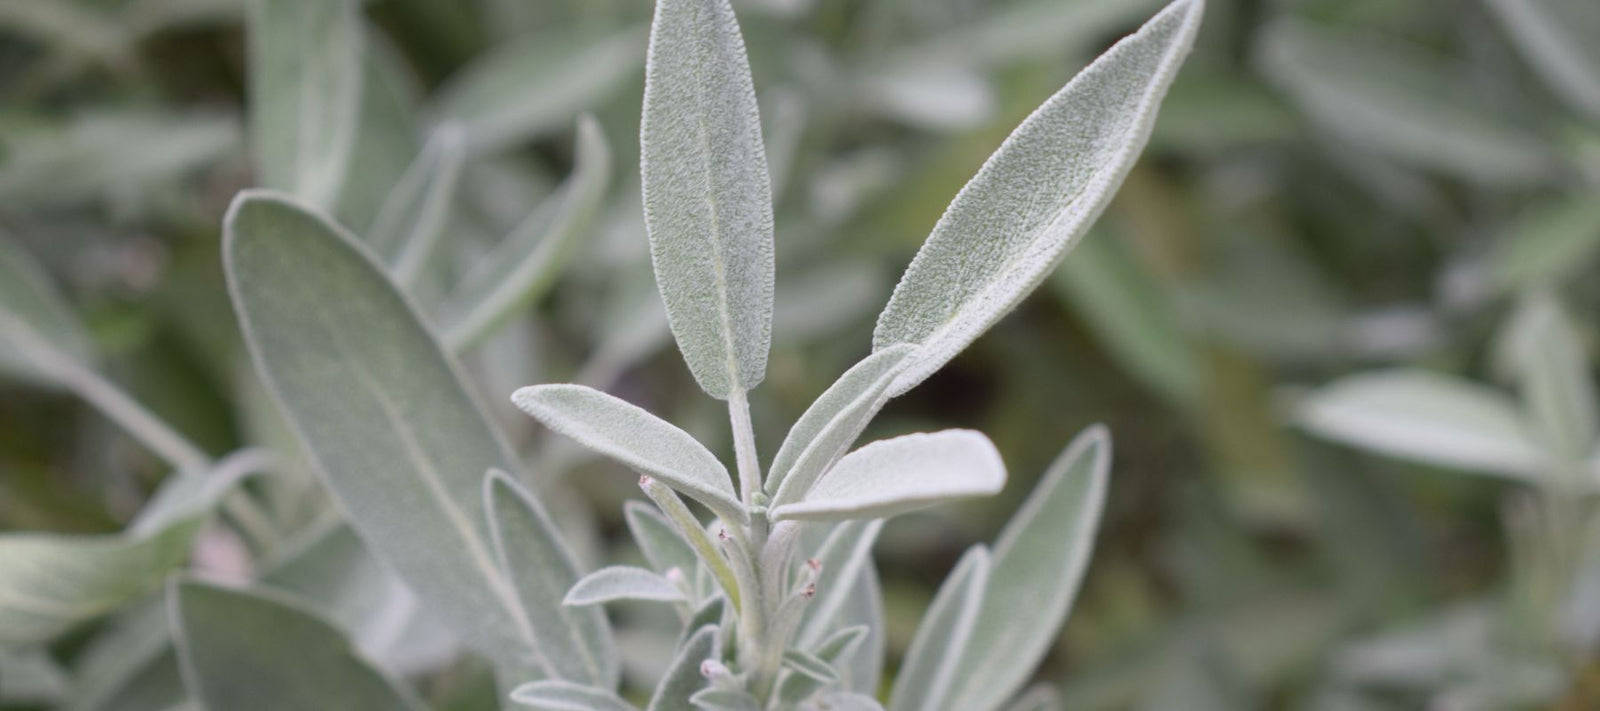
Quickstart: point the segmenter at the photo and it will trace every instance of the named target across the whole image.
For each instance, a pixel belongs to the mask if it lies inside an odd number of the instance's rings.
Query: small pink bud
[[[820,573],[822,566],[821,562],[815,558],[808,558],[805,563],[813,573]]]
[[[717,536],[718,535],[719,540],[725,541],[728,540],[729,536],[726,529],[719,529]]]
[[[665,577],[671,582],[676,584],[684,581],[685,577],[683,571],[677,566],[670,568],[665,572]]]
[[[813,583],[807,585],[802,594],[805,598],[810,599],[814,597],[817,590],[816,585]]]
[[[652,478],[648,475],[641,475],[639,482],[640,487],[647,487],[652,483]]]

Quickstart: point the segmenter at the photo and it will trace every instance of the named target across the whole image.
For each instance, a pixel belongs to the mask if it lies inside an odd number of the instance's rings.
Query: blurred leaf
[[[689,434],[637,406],[599,391],[573,384],[547,384],[520,388],[511,398],[518,407],[554,431],[665,483],[699,501],[730,521],[745,521],[748,515],[734,490],[729,473],[717,458]]]
[[[1514,404],[1501,393],[1459,378],[1421,370],[1390,370],[1349,375],[1306,395],[1295,405],[1294,421],[1319,436],[1384,454],[1433,465],[1497,474],[1518,479],[1535,478],[1542,462],[1541,453]]]
[[[951,700],[953,686],[979,617],[990,574],[991,558],[986,546],[978,545],[969,549],[944,581],[918,626],[895,682],[889,706],[890,711],[956,709]],[[1027,614],[1015,609],[1012,614]]]
[[[880,317],[874,336],[875,351],[902,343],[918,344],[918,353],[890,390],[893,395],[903,393],[935,372],[1017,304],[1043,280],[1100,215],[1146,142],[1160,101],[1192,43],[1200,21],[1202,3],[1178,0],[1079,74],[1018,127],[957,196],[907,270]]]
[[[540,503],[504,472],[492,469],[484,481],[485,508],[489,512],[492,540],[499,564],[515,589],[524,615],[536,636],[538,653],[544,658],[541,667],[550,669],[557,678],[580,681],[608,689],[615,688],[621,676],[611,629],[602,609],[579,610],[566,608],[568,591],[579,581],[580,570],[571,551],[563,543],[560,533]]]
[[[169,597],[173,628],[187,683],[203,708],[245,711],[291,709],[357,711],[421,711],[427,706],[399,681],[362,659],[339,630],[306,608],[260,591],[233,590],[194,581],[179,581],[170,586]]]
[[[51,384],[56,379],[49,373],[48,364],[37,363],[25,350],[19,350],[14,343],[16,338],[29,337],[41,340],[64,356],[88,363],[93,361],[92,345],[85,327],[57,288],[47,270],[6,234],[0,232],[0,372],[41,384]],[[19,333],[25,329],[30,336]]]
[[[1532,427],[1544,442],[1546,448],[1577,473],[1581,471],[1593,449],[1600,430],[1600,415],[1597,411],[1595,385],[1581,338],[1562,305],[1549,293],[1535,292],[1524,297],[1510,320],[1500,345],[1506,366],[1516,374]]]
[[[357,136],[362,98],[364,35],[359,4],[353,0],[250,0],[248,21],[250,129],[261,185],[285,191],[325,209],[334,205],[343,186]]]
[[[544,680],[518,686],[511,694],[511,699],[517,703],[543,711],[636,711],[636,708],[609,690],[590,687],[559,680]]]
[[[1059,690],[1048,684],[1041,684],[1032,687],[1020,695],[1005,707],[1005,711],[1063,711],[1064,707]]]
[[[1508,291],[1531,287],[1559,287],[1591,268],[1600,254],[1600,203],[1592,195],[1580,194],[1559,201],[1540,204],[1525,211],[1502,230],[1488,257],[1490,276],[1497,288]]]
[[[1258,64],[1321,127],[1367,147],[1411,163],[1489,185],[1514,186],[1538,181],[1552,174],[1553,158],[1533,135],[1490,112],[1478,98],[1482,93],[1462,84],[1444,65],[1412,48],[1348,36],[1301,22],[1282,21],[1266,30]]]
[[[684,601],[683,592],[668,579],[651,571],[631,566],[610,566],[586,575],[576,583],[566,595],[563,604],[570,606],[588,606],[623,600],[673,602]]]
[[[401,176],[375,216],[366,238],[374,253],[390,267],[397,283],[404,285],[414,284],[434,252],[448,221],[463,158],[463,136],[452,127],[444,127],[435,131],[416,159]]]
[[[760,702],[752,695],[743,691],[712,688],[707,688],[696,693],[691,697],[691,701],[699,711],[761,711]]]
[[[72,670],[73,683],[60,707],[64,711],[167,711],[185,700],[186,694],[180,677],[164,605],[151,603],[132,608],[115,617],[78,656]]]
[[[664,575],[672,569],[678,569],[685,577],[693,575],[698,565],[694,552],[658,510],[641,501],[630,500],[624,504],[625,518],[632,538],[639,547],[646,559],[657,572]]]
[[[1600,35],[1600,7],[1585,0],[1488,0],[1487,4],[1501,21],[1513,41],[1543,78],[1575,108],[1587,114],[1590,119],[1600,120],[1600,47],[1591,39]]]
[[[597,122],[586,114],[578,121],[574,173],[557,193],[545,201],[469,271],[442,308],[449,324],[444,337],[456,350],[473,345],[489,335],[498,326],[547,292],[571,259],[584,238],[589,236],[611,180],[611,150]]]
[[[872,552],[883,525],[883,519],[845,521],[834,525],[827,535],[812,551],[822,569],[818,579],[816,596],[806,608],[795,641],[799,648],[821,651],[836,634],[846,629],[865,628],[865,636],[851,649],[842,649],[828,659],[842,675],[845,688],[876,694],[885,652],[887,634],[882,598]]]
[[[889,517],[951,499],[992,494],[1002,489],[1006,478],[1005,468],[998,452],[986,436],[972,430],[949,430],[933,433],[918,433],[874,442],[844,456],[826,475],[794,502],[775,502],[770,514],[771,520],[828,521],[848,519]]]
[[[1111,461],[1110,434],[1102,426],[1092,427],[1079,434],[1054,461],[994,544],[993,560],[981,607],[970,639],[961,648],[961,661],[950,684],[949,709],[997,709],[1026,683],[1055,640],[1071,609],[1090,558],[1100,522]]]
[[[387,43],[380,32],[368,31],[363,62],[358,128],[336,214],[341,222],[359,235],[368,236],[374,219],[423,145],[412,117],[417,101],[418,88],[397,48]]]
[[[727,399],[757,386],[764,378],[771,337],[774,291],[773,203],[756,98],[739,26],[727,0],[665,0],[658,4],[651,35],[641,133],[641,164],[644,214],[657,281],[675,338],[697,383],[714,398]]]
[[[0,649],[0,704],[45,705],[59,701],[70,687],[67,675],[44,649],[26,649],[18,650]]]
[[[81,114],[56,127],[17,129],[7,137],[5,154],[0,159],[0,206],[62,206],[149,189],[150,185],[169,182],[219,162],[232,153],[240,141],[238,119],[226,114],[193,112],[184,114],[124,109]]]
[[[236,199],[225,220],[224,259],[236,311],[256,366],[331,490],[374,555],[395,571],[422,601],[476,648],[508,669],[518,669],[537,657],[537,639],[494,555],[482,491],[483,473],[493,467],[508,469],[515,459],[463,386],[456,367],[380,267],[347,233],[286,197],[249,190]]]
[[[477,59],[452,76],[438,92],[433,112],[436,122],[460,125],[472,153],[498,152],[567,125],[582,111],[590,110],[636,74],[643,44],[638,29],[628,29],[604,38],[584,37],[562,29],[536,38],[521,38],[507,42]]]

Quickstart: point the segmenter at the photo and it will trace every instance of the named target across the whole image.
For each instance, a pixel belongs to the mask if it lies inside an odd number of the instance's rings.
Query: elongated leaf
[[[981,609],[950,688],[948,709],[995,710],[1023,687],[1056,639],[1070,610],[1090,558],[1104,502],[1111,457],[1110,435],[1102,426],[1094,426],[1077,436],[1052,464],[1023,505],[1006,526],[994,546],[993,561]]]
[[[86,363],[92,360],[91,344],[86,329],[61,294],[43,266],[35,261],[7,235],[0,233],[0,372],[44,384],[56,384],[49,372],[49,364],[38,363],[15,345],[15,338],[26,337],[18,332],[25,328],[32,337],[47,344],[63,356]]]
[[[69,687],[69,680],[66,673],[45,649],[32,649],[12,650],[0,648],[0,702],[7,705],[40,706],[52,705],[61,700]]]
[[[1030,688],[1006,706],[1004,711],[1064,711],[1064,707],[1059,690],[1050,684],[1041,684]]]
[[[615,688],[620,678],[620,668],[609,624],[602,610],[565,609],[563,601],[568,589],[578,580],[580,571],[569,549],[562,542],[558,530],[539,502],[502,471],[491,471],[484,483],[485,506],[491,515],[490,526],[496,554],[517,592],[523,612],[537,636],[538,650],[558,678],[583,681],[607,689]]]
[[[797,673],[786,675],[779,684],[775,694],[781,704],[796,704],[811,696],[837,681],[840,674],[848,676],[846,671],[840,669],[840,665],[850,661],[859,650],[870,634],[869,628],[863,624],[838,630],[817,647],[813,656],[835,673],[835,678],[819,680],[813,676]]]
[[[470,271],[442,308],[450,325],[444,339],[456,349],[474,344],[493,332],[494,328],[537,299],[550,288],[575,253],[581,239],[587,236],[601,206],[611,178],[611,153],[601,129],[593,117],[584,114],[578,122],[574,172],[559,192],[521,223],[502,243],[486,255],[477,267]]]
[[[783,654],[783,666],[787,669],[822,683],[830,683],[839,680],[839,674],[830,667],[828,663],[808,653],[798,650],[789,650]]]
[[[265,592],[232,590],[194,581],[176,582],[169,591],[170,613],[186,685],[204,709],[238,711],[297,709],[339,711],[423,711],[427,706],[399,681],[391,678],[361,657],[337,628],[301,606]]]
[[[157,602],[132,608],[114,618],[89,644],[78,657],[72,671],[74,682],[60,705],[61,711],[165,711],[184,700],[185,694],[179,674],[165,607]]]
[[[898,368],[915,349],[911,346],[897,346],[870,355],[847,371],[819,397],[794,424],[774,458],[765,487],[776,505],[799,500],[825,471],[848,449],[887,400],[885,392],[898,373]]]
[[[595,571],[579,580],[566,595],[564,604],[571,606],[596,605],[619,600],[631,600],[677,602],[684,600],[683,591],[666,578],[646,569],[627,566],[612,566]]]
[[[1600,48],[1592,39],[1600,34],[1600,7],[1584,0],[1487,0],[1487,4],[1498,16],[1516,45],[1545,80],[1574,107],[1596,120],[1600,120]]]
[[[668,520],[659,511],[642,501],[630,500],[624,504],[625,518],[633,539],[640,548],[646,559],[657,572],[664,575],[672,569],[677,569],[686,577],[692,576],[699,563],[692,548],[676,531]]]
[[[392,569],[469,644],[507,668],[527,667],[537,656],[534,634],[495,558],[482,496],[483,473],[491,468],[509,469],[514,457],[464,388],[455,366],[372,257],[347,233],[286,197],[249,190],[235,200],[225,221],[224,256],[233,302],[257,368],[324,479],[375,556]]]
[[[358,3],[353,0],[250,0],[248,21],[250,129],[262,186],[287,191],[319,207],[332,207],[343,185],[356,138],[363,77],[362,58],[364,35]]]
[[[521,388],[513,394],[512,401],[521,409],[553,430],[637,470],[660,480],[707,505],[720,516],[743,523],[748,518],[734,491],[728,471],[709,451],[689,434],[644,410],[620,399],[584,386],[568,384],[547,384]]]
[[[883,706],[874,698],[867,694],[855,692],[833,692],[824,695],[814,703],[804,707],[806,711],[883,711]]]
[[[707,688],[691,696],[691,701],[699,711],[761,711],[761,706],[758,700],[751,694],[741,691],[726,689]]]
[[[1294,418],[1301,426],[1317,435],[1384,454],[1433,465],[1524,478],[1533,476],[1540,463],[1539,449],[1513,403],[1500,393],[1459,378],[1419,370],[1393,370],[1348,376],[1314,391],[1297,405]]]
[[[1600,203],[1587,194],[1532,208],[1516,219],[1500,234],[1489,257],[1489,269],[1496,286],[1506,290],[1536,287],[1557,287],[1591,269],[1600,255]]]
[[[644,214],[655,272],[674,336],[695,379],[706,392],[719,399],[757,386],[764,377],[771,334],[774,291],[773,207],[757,104],[740,30],[727,0],[664,0],[658,3],[650,40],[641,131]]]
[[[439,91],[433,114],[440,123],[457,123],[468,138],[472,153],[495,152],[568,125],[581,112],[591,109],[637,74],[641,31],[629,29],[599,40],[563,31],[544,36],[511,40],[481,57],[450,78]]]
[[[591,687],[560,680],[542,680],[517,687],[511,694],[512,701],[540,711],[638,711],[635,707],[609,690]]]
[[[990,574],[991,560],[987,547],[979,545],[970,548],[943,583],[916,630],[892,692],[889,707],[890,711],[911,711],[960,708],[946,703],[967,645],[972,636],[983,603]],[[1031,609],[1027,614],[1013,611],[1020,620],[1032,618]]]
[[[1501,345],[1508,366],[1516,373],[1532,426],[1550,451],[1567,464],[1581,469],[1593,450],[1600,431],[1600,409],[1581,336],[1560,303],[1548,293],[1536,292],[1525,297],[1513,316]]]
[[[366,240],[378,256],[391,267],[398,283],[413,284],[433,253],[447,222],[463,159],[464,139],[454,127],[443,127],[436,131],[417,158],[395,184],[376,215]]]
[[[6,159],[0,163],[0,206],[67,206],[99,199],[125,200],[128,194],[142,195],[154,186],[164,186],[234,155],[240,143],[240,121],[236,115],[209,113],[170,114],[145,111],[105,111],[77,116],[63,126],[38,129],[8,129]]]
[[[413,116],[420,90],[399,50],[384,40],[383,33],[370,32],[363,62],[362,94],[359,110],[359,125],[345,182],[341,190],[336,218],[359,236],[369,235],[374,221],[413,159],[425,147]]]
[[[1538,180],[1551,172],[1551,157],[1534,137],[1499,117],[1476,98],[1484,93],[1465,86],[1437,61],[1411,48],[1350,37],[1297,22],[1283,22],[1266,30],[1260,65],[1319,125],[1349,140],[1418,166],[1433,168],[1490,185],[1513,185]]]
[[[896,396],[926,379],[1013,308],[1047,276],[1101,214],[1148,139],[1159,104],[1193,42],[1204,6],[1200,0],[1177,0],[1134,34],[1116,44],[1022,122],[955,198],[903,276],[880,317],[874,335],[874,350],[908,342],[921,346],[889,391]]]
[[[883,520],[855,520],[837,523],[813,555],[823,568],[817,582],[817,594],[808,607],[796,640],[799,647],[810,648],[821,644],[834,630],[853,625],[854,621],[843,618],[852,596],[861,585],[862,579],[870,574],[873,563],[871,552],[883,525]]]
[[[697,692],[706,686],[706,680],[701,673],[701,664],[712,657],[715,647],[716,627],[701,627],[683,644],[679,646],[677,655],[658,685],[649,703],[647,711],[698,711],[690,699]]]
[[[1003,461],[987,437],[972,430],[947,430],[942,432],[913,434],[869,444],[847,455],[798,502],[773,507],[772,520],[832,520],[887,517],[955,498],[993,494],[1003,486],[1006,476]]]

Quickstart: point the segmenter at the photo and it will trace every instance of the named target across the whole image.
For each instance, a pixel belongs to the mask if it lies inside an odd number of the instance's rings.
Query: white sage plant
[[[453,354],[503,319],[515,297],[486,294],[442,310],[445,326],[435,330],[409,291],[416,255],[435,239],[394,219],[384,241],[359,240],[316,207],[317,193],[242,192],[225,217],[224,257],[230,291],[254,363],[352,527],[370,550],[465,646],[491,662],[502,692],[514,703],[534,709],[632,709],[617,640],[602,605],[624,599],[674,606],[685,623],[673,657],[648,699],[649,710],[878,709],[885,629],[870,550],[884,518],[952,499],[996,493],[1007,479],[1001,456],[985,435],[965,429],[913,434],[850,448],[885,402],[930,376],[1020,302],[1048,275],[1103,211],[1149,137],[1158,107],[1193,42],[1204,9],[1202,0],[1177,0],[1086,68],[1018,127],[957,196],[897,286],[878,322],[870,355],[845,372],[800,418],[764,468],[750,418],[749,393],[763,380],[771,335],[775,279],[772,193],[753,85],[738,24],[727,0],[660,0],[650,33],[641,139],[645,219],[655,274],[676,343],[699,386],[728,405],[734,454],[731,468],[685,431],[619,398],[573,383],[517,389],[512,402],[545,425],[637,471],[648,503],[628,504],[627,523],[650,567],[608,567],[585,574],[539,497],[526,486],[519,459],[466,388]],[[887,705],[891,709],[998,710],[1021,692],[1065,619],[1090,554],[1110,466],[1109,436],[1096,426],[1072,441],[993,545],[972,547],[939,592],[913,641]],[[282,708],[284,685],[337,691],[340,709],[419,708],[413,694],[376,664],[337,655],[338,632],[288,601],[182,580],[167,597],[187,688],[205,708]],[[442,129],[416,186],[453,180],[447,158],[475,139]],[[264,646],[207,629],[228,616],[284,631],[282,642]],[[1050,707],[1048,691],[1024,694],[1029,708]],[[702,505],[715,519],[704,522],[683,497]],[[253,673],[228,662],[248,657]]]

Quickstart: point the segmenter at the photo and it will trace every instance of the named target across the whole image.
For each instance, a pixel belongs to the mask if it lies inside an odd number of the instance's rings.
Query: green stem
[[[747,398],[745,390],[735,388],[729,395],[728,402],[733,435],[737,467],[739,472],[741,491],[745,505],[750,508],[755,506],[755,495],[761,491],[762,479]]]

